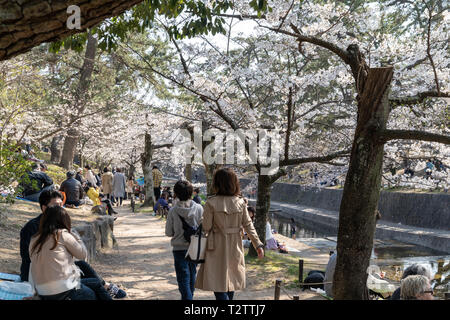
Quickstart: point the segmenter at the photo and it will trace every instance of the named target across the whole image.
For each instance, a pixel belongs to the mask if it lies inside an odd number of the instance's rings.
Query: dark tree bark
[[[5,60],[27,51],[36,46],[44,42],[51,42],[63,39],[70,35],[82,32],[110,17],[119,15],[133,6],[143,1],[141,0],[61,0],[56,1],[44,0],[37,0],[35,1],[0,1],[0,61]],[[80,7],[81,29],[68,29],[66,24],[67,20],[71,14],[67,14],[67,8],[71,5],[76,5]]]
[[[73,166],[73,161],[77,144],[78,142],[78,138],[79,134],[76,128],[72,128],[67,131],[67,134],[64,140],[64,144],[62,152],[61,160],[59,164],[62,167],[67,170],[70,170]]]
[[[186,164],[185,169],[185,174],[186,180],[192,183],[192,164]]]
[[[93,70],[97,46],[97,40],[89,33],[86,49],[84,61],[81,71],[80,81],[75,96],[75,103],[74,110],[76,110],[76,115],[71,116],[76,118],[83,114],[86,106],[86,98],[85,96],[89,86]],[[76,129],[78,121],[75,121],[70,129],[68,129],[66,138],[65,138],[62,156],[60,166],[68,170],[72,168],[76,148],[79,138],[79,131]]]
[[[254,225],[259,238],[264,245],[266,240],[265,235],[266,223],[270,207],[271,189],[272,185],[270,177],[271,176],[258,174],[257,196],[256,205],[256,209]],[[256,257],[258,252],[251,245],[248,254],[249,256]]]
[[[337,251],[338,253],[333,285],[335,299],[369,299],[366,285],[367,277],[367,269],[369,265],[375,231],[375,212],[377,208],[380,191],[384,148],[384,144],[380,142],[379,135],[385,129],[390,110],[388,98],[388,94],[393,72],[393,67],[368,69],[366,78],[359,79],[360,89],[358,99],[358,117],[350,160],[349,168],[346,178],[340,210]]]
[[[143,202],[142,207],[149,207],[153,208],[155,204],[154,189],[153,185],[152,164],[152,158],[153,148],[150,133],[146,132],[145,135],[145,142],[144,153],[141,154],[141,160],[144,177],[144,181],[145,199],[144,204]]]
[[[61,148],[60,144],[63,139],[63,136],[57,135],[59,136],[54,136],[52,139],[50,147],[51,156],[50,161],[52,163],[59,163],[61,159]]]

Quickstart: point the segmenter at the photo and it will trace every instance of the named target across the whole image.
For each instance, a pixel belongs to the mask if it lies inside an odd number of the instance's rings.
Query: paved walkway
[[[115,209],[119,211],[119,216],[115,223],[114,233],[119,245],[117,249],[100,252],[96,260],[92,264],[105,279],[122,285],[127,292],[129,299],[138,300],[158,299],[163,300],[176,300],[180,299],[173,263],[172,248],[170,244],[170,238],[165,236],[164,232],[165,222],[158,217],[154,217],[147,213],[132,214],[126,201],[123,207]],[[244,290],[236,292],[235,300],[273,300],[274,289],[254,290],[251,283],[256,280],[247,276],[248,287]],[[212,292],[196,290],[194,300],[211,300],[215,297]],[[310,291],[301,292],[301,299],[324,299]],[[288,295],[282,291],[281,299],[289,299]],[[286,291],[292,296],[293,292]]]

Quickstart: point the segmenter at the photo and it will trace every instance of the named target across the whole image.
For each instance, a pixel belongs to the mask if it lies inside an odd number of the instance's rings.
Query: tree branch
[[[382,142],[386,142],[390,140],[402,139],[411,140],[417,140],[442,143],[449,145],[450,143],[450,136],[448,135],[436,134],[423,131],[407,130],[385,130],[380,133],[380,139]]]
[[[335,153],[324,156],[313,157],[309,157],[293,159],[285,159],[281,161],[280,161],[279,165],[282,166],[295,165],[304,164],[302,163],[316,162],[325,163],[336,158],[349,156],[351,150],[346,149],[348,150],[343,150]]]
[[[395,107],[399,105],[413,105],[418,104],[422,102],[427,98],[429,98],[450,97],[450,94],[447,92],[427,91],[416,94],[415,96],[405,97],[393,98],[389,99],[389,103],[390,102],[392,107]]]

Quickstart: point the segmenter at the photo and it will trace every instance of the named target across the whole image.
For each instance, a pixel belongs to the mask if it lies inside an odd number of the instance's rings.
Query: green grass
[[[51,165],[51,164],[47,166],[48,168],[47,172],[46,173],[52,178],[54,183],[60,185],[65,179],[66,181],[66,170],[63,168],[56,165]]]
[[[245,257],[246,269],[256,272],[258,278],[263,279],[263,287],[268,288],[273,287],[274,279],[279,279],[283,281],[285,287],[290,288],[298,288],[298,257],[288,255],[280,254],[276,252],[268,250],[269,251],[265,251],[265,258],[261,260],[255,257],[249,257],[246,253]]]

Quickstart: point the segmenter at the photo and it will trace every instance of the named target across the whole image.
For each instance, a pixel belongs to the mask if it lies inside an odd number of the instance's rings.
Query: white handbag
[[[185,255],[186,260],[196,263],[204,263],[205,259],[205,254],[207,242],[207,238],[203,235],[202,230],[202,226],[200,225],[196,233],[197,234],[192,235],[189,247],[186,256]]]

